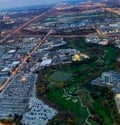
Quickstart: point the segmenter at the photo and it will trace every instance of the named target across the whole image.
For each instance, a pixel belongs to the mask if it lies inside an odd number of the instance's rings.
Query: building
[[[111,73],[112,72],[104,72],[102,75],[102,79],[104,83],[112,83],[113,81],[113,77]]]
[[[81,54],[75,54],[72,58],[72,59],[74,62],[79,61],[80,61],[81,56],[79,55]]]
[[[116,94],[115,99],[116,104],[118,109],[119,114],[120,112],[120,94]]]

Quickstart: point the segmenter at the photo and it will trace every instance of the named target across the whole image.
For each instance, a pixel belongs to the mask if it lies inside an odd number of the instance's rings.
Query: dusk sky
[[[56,2],[56,3],[61,1],[63,0],[0,0],[0,9],[5,8],[15,7],[22,6],[34,5],[41,4],[53,3]]]

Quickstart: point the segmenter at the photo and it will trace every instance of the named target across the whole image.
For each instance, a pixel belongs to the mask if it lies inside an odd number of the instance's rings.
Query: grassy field
[[[57,103],[57,105],[58,105],[64,109],[66,110],[70,110],[75,116],[76,121],[77,123],[81,123],[81,124],[85,123],[85,119],[87,118],[88,114],[87,110],[86,109],[86,108],[81,107],[81,104],[79,103],[74,103],[73,104],[72,99],[68,100],[65,99],[67,98],[62,97],[64,93],[63,90],[58,90],[56,91],[52,92],[54,93],[50,93],[47,95],[48,99],[52,100],[52,101]]]
[[[98,125],[100,124],[96,122],[90,119],[89,118],[89,123],[90,121],[91,125]]]
[[[113,120],[111,115],[110,110],[107,106],[107,108],[103,106],[103,100],[105,100],[101,97],[99,98],[94,102],[93,106],[96,114],[97,114],[101,117],[99,118],[102,118],[104,123],[102,124],[106,125],[109,125],[113,123]]]

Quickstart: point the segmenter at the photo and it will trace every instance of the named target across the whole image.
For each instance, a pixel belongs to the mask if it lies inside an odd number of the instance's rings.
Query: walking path
[[[82,101],[80,97],[81,96],[75,96],[78,97],[79,101],[80,101],[81,107],[86,108],[86,109],[88,113],[88,117],[85,119],[87,120],[85,120],[88,125],[92,125],[88,120],[91,114],[88,108],[89,107],[85,107],[85,105],[83,105]],[[71,97],[76,97],[74,96],[73,96],[67,93],[66,90],[67,89],[62,89],[64,90],[64,94]],[[81,91],[80,89],[79,91]],[[83,89],[82,88],[82,90],[83,90]]]

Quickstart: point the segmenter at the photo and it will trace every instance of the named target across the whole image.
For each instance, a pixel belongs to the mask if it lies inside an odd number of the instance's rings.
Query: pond
[[[51,80],[52,78],[52,80],[60,82],[61,81],[65,81],[69,80],[72,76],[72,73],[69,73],[57,71],[58,72],[54,72],[50,77]]]

